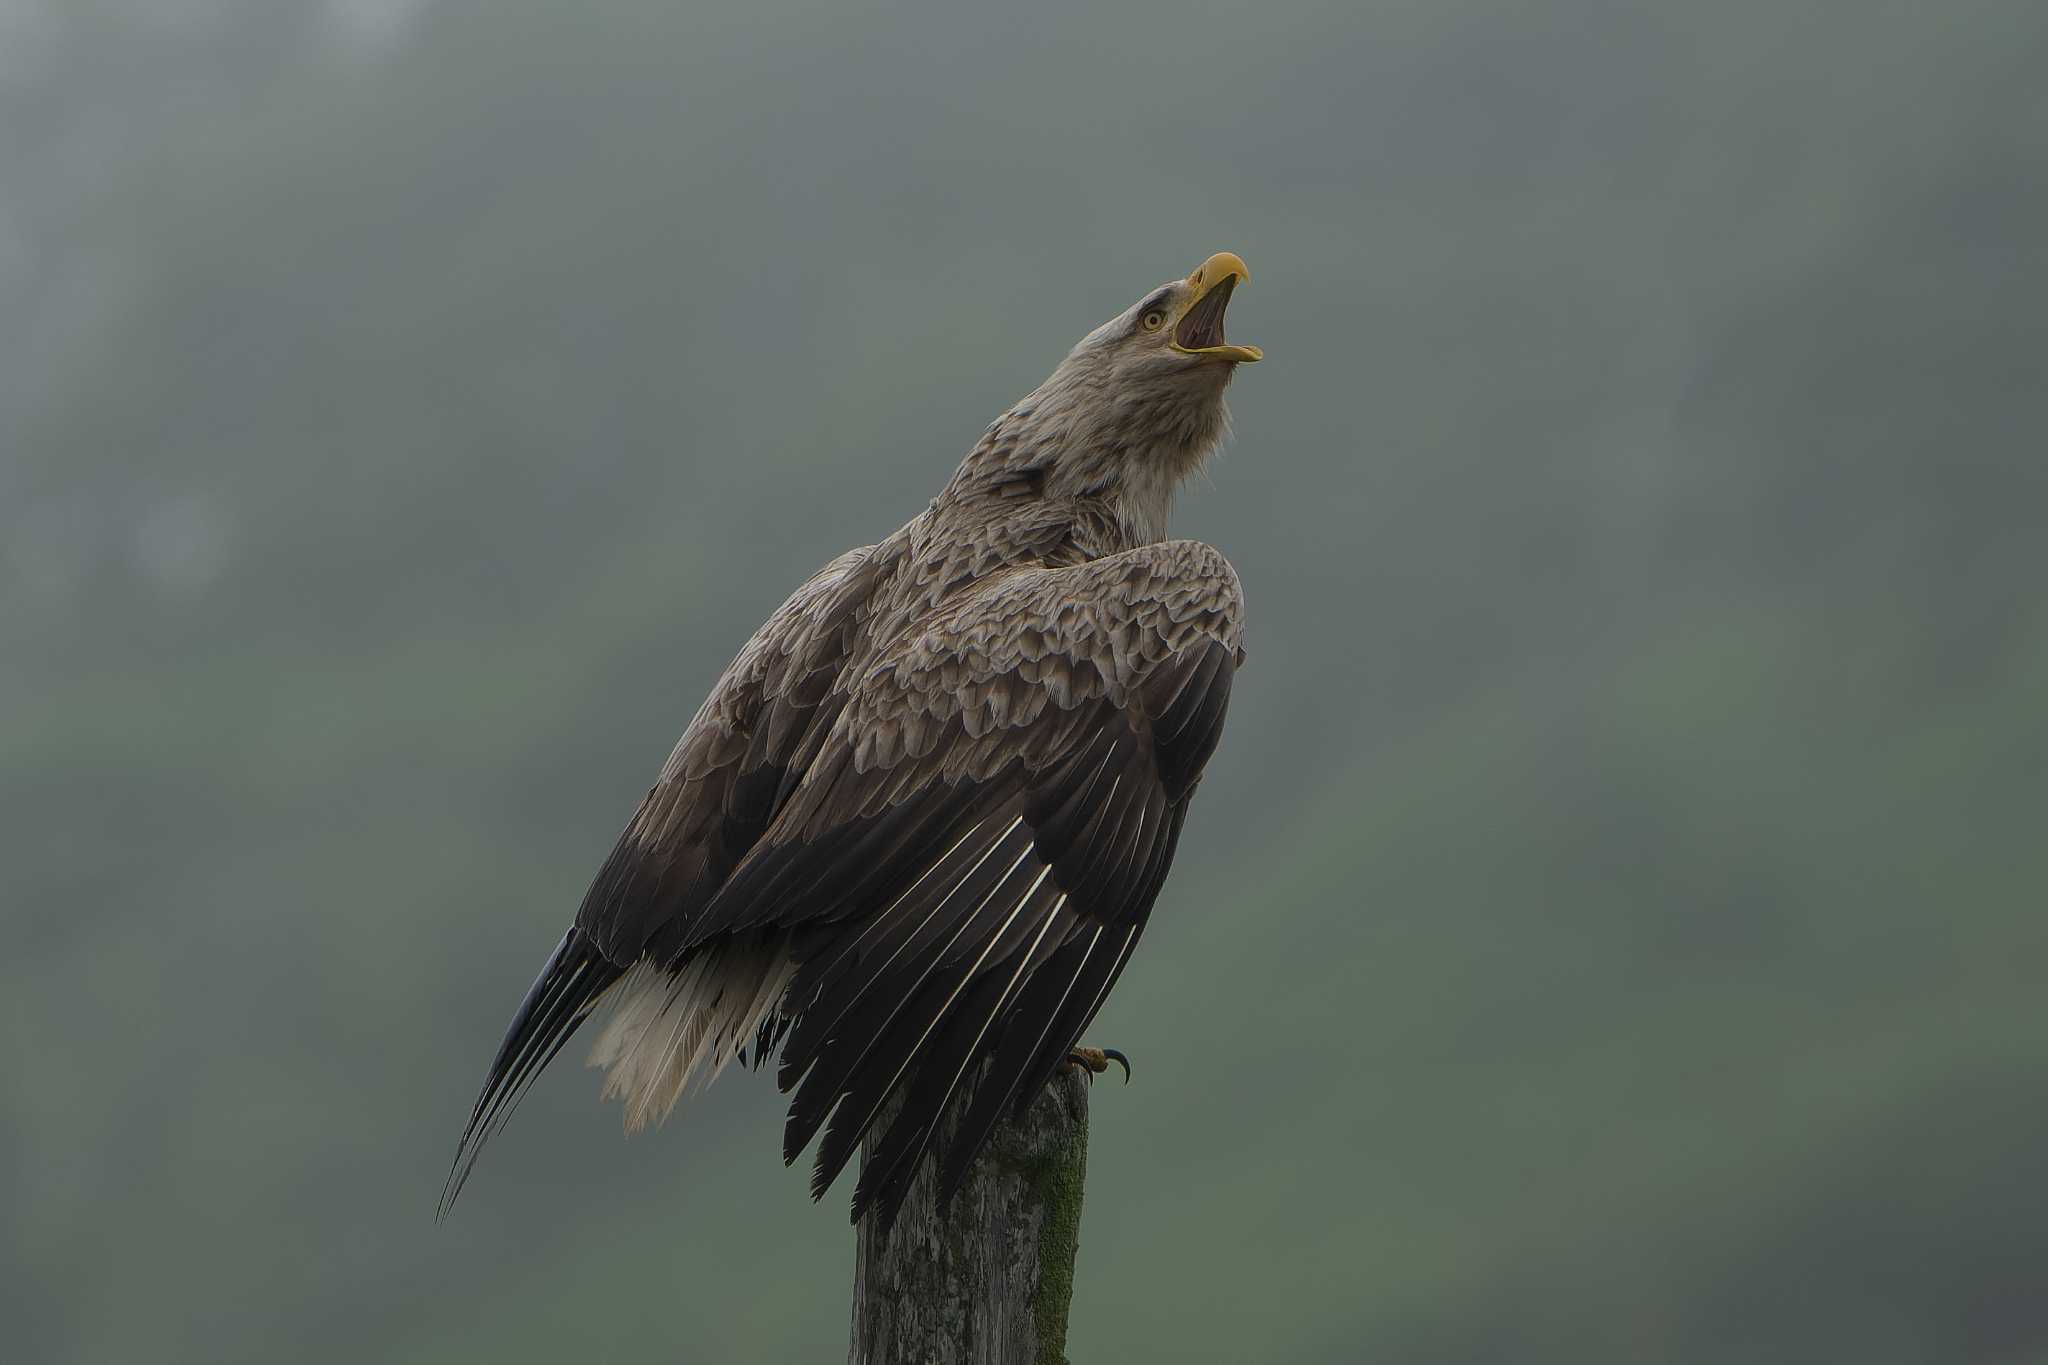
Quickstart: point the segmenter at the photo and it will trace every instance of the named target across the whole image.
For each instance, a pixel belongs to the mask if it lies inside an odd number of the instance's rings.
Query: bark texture
[[[885,1238],[869,1217],[859,1227],[850,1365],[1063,1365],[1086,1166],[1089,1079],[1077,1069],[1056,1074],[1020,1121],[999,1124],[947,1213],[936,1209],[936,1163],[927,1161],[915,1180],[893,1228]],[[948,1130],[965,1106],[956,1105],[947,1122]]]

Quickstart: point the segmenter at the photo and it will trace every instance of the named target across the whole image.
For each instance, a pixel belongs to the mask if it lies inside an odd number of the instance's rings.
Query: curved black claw
[[[1068,1054],[1064,1065],[1069,1068],[1078,1067],[1088,1072],[1090,1078],[1107,1070],[1109,1063],[1113,1060],[1123,1068],[1125,1075],[1125,1084],[1129,1083],[1132,1068],[1126,1055],[1114,1049],[1101,1049],[1090,1047],[1076,1047]]]

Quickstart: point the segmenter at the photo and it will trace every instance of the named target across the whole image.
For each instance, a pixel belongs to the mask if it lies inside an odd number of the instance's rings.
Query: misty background
[[[11,1361],[734,1361],[843,1359],[853,1257],[845,1180],[816,1208],[779,1158],[781,1104],[766,1076],[731,1075],[659,1132],[627,1141],[573,1048],[532,1094],[442,1228],[431,1212],[458,1131],[504,1024],[701,695],[757,621],[814,567],[919,511],[984,426],[1090,327],[1221,248],[1250,262],[1230,333],[1268,351],[1231,389],[1238,439],[1175,517],[1239,565],[1251,624],[1230,723],[1141,952],[1089,1036],[1136,1059],[1131,1086],[1098,1085],[1071,1345],[1075,1361],[2048,1362],[2048,472],[2048,12],[2035,0],[1943,4],[1546,0],[850,6],[822,0],[0,0],[0,1294]]]

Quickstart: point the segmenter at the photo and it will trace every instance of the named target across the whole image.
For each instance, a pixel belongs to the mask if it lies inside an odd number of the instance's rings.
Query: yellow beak
[[[1236,284],[1249,281],[1249,271],[1240,257],[1230,252],[1218,252],[1207,259],[1188,276],[1186,282],[1194,291],[1192,299],[1176,324],[1168,345],[1181,353],[1234,361],[1249,362],[1261,360],[1264,353],[1257,346],[1229,344],[1223,340],[1223,313]]]
[[[1233,276],[1248,284],[1250,278],[1248,269],[1240,257],[1228,251],[1215,253],[1193,271],[1187,278],[1187,283],[1198,288],[1205,286],[1212,288],[1227,276]]]

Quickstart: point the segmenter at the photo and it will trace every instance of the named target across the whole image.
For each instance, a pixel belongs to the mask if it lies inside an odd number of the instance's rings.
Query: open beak
[[[1215,253],[1187,277],[1187,283],[1197,291],[1195,299],[1175,325],[1170,340],[1171,349],[1187,354],[1237,362],[1261,360],[1263,353],[1257,346],[1228,344],[1224,336],[1224,315],[1231,295],[1239,281],[1249,282],[1249,272],[1240,257],[1230,252]]]

